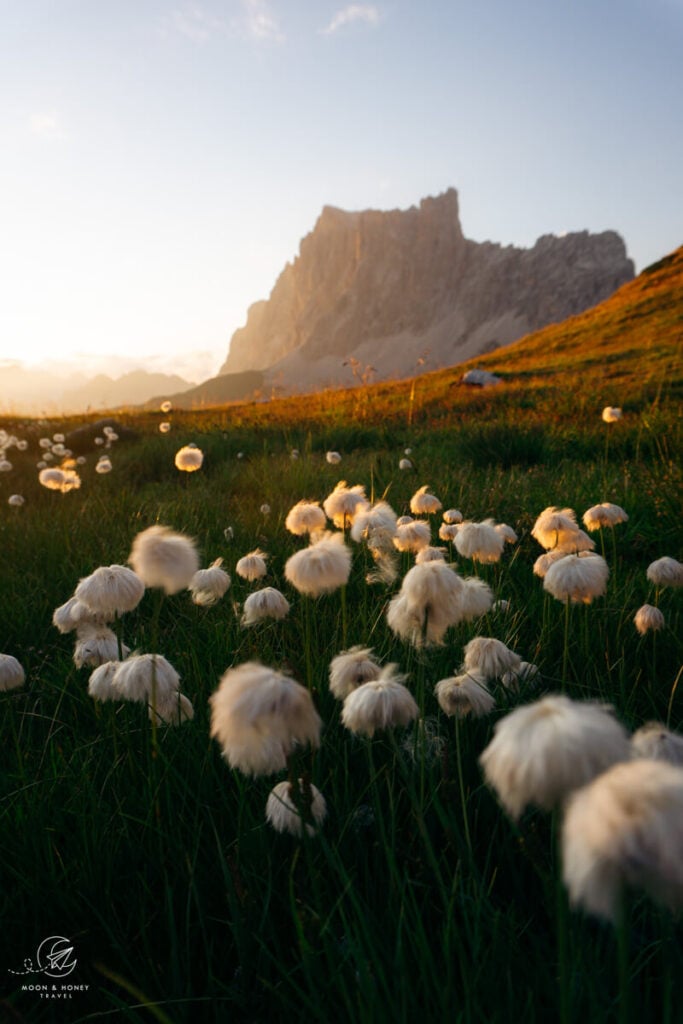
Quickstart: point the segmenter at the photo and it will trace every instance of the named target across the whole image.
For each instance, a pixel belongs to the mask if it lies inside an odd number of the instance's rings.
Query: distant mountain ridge
[[[67,378],[58,377],[53,373],[10,362],[0,366],[0,412],[19,412],[32,415],[93,411],[140,404],[157,394],[184,391],[192,386],[180,376],[138,370],[126,373],[116,379],[102,373],[90,378],[80,374]]]
[[[622,238],[613,230],[595,234],[584,231],[561,236],[543,235],[531,249],[467,240],[460,225],[458,193],[453,188],[406,210],[349,212],[325,206],[312,232],[302,240],[299,254],[281,273],[268,299],[250,306],[246,325],[234,333],[220,374],[262,371],[264,392],[292,393],[354,383],[363,372],[376,381],[451,365],[507,344],[550,323],[559,322],[602,301],[635,275]]]

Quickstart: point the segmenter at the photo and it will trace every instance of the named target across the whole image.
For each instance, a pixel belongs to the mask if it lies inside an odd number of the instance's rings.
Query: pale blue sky
[[[0,358],[79,360],[115,374],[139,360],[198,379],[216,372],[251,302],[267,297],[285,261],[292,259],[325,203],[350,209],[407,207],[452,185],[459,189],[462,224],[467,237],[529,247],[542,233],[613,228],[621,233],[638,270],[683,243],[683,0],[395,0],[350,4],[324,0],[0,0],[0,119],[3,155],[0,164]]]

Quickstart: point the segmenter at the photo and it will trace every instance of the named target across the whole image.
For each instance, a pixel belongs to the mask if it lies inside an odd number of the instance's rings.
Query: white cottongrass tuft
[[[470,715],[476,718],[490,713],[496,704],[486,685],[486,677],[475,670],[461,675],[443,679],[436,684],[435,692],[439,705],[448,716],[454,716],[460,718]]]
[[[631,747],[634,758],[643,758],[666,761],[683,767],[683,736],[670,730],[663,724],[659,722],[648,722],[635,732],[631,738]]]
[[[456,525],[463,522],[463,515],[461,511],[457,509],[452,508],[444,511],[442,516],[444,524],[451,525]]]
[[[183,694],[177,691],[168,698],[160,700],[154,707],[150,702],[148,706],[148,715],[151,721],[163,726],[179,726],[194,719],[194,708],[189,699]]]
[[[330,663],[329,670],[329,682],[330,690],[337,699],[343,701],[355,689],[367,682],[377,679],[381,673],[381,666],[371,658],[372,649],[357,645],[335,656]]]
[[[268,555],[259,549],[256,549],[239,559],[235,567],[235,570],[239,576],[252,582],[262,578],[267,574],[267,569],[266,562]]]
[[[285,577],[301,594],[314,597],[334,591],[348,582],[351,566],[351,550],[345,545],[343,534],[326,532],[315,537],[310,545],[292,555],[285,564]]]
[[[450,524],[445,522],[440,525],[438,533],[439,539],[444,541],[453,542],[459,529],[459,525],[456,523]]]
[[[442,509],[442,502],[434,495],[429,492],[429,485],[424,485],[410,498],[410,510],[414,515],[433,514]]]
[[[590,604],[594,598],[603,596],[606,592],[609,570],[606,562],[600,555],[586,552],[565,556],[552,564],[546,572],[543,583],[544,589],[561,602],[583,603]]]
[[[88,687],[88,694],[94,699],[100,702],[120,701],[122,698],[116,689],[113,684],[113,678],[116,671],[120,664],[118,660],[111,660],[103,663],[93,670],[89,678]]]
[[[116,660],[119,656],[119,646],[116,635],[107,626],[84,623],[77,627],[77,638],[73,658],[76,667],[81,668],[85,666],[97,667],[106,662]],[[122,656],[126,657],[130,652],[128,647],[122,645]]]
[[[55,490],[65,493],[81,487],[81,480],[78,474],[74,470],[66,469],[61,469],[54,467],[48,467],[40,470],[39,477],[39,483],[48,489]]]
[[[648,632],[661,630],[665,625],[665,619],[663,613],[656,607],[649,604],[643,604],[637,611],[634,617],[634,623],[637,631],[642,636]]]
[[[418,717],[419,709],[411,693],[403,684],[404,677],[395,673],[396,665],[388,665],[383,668],[378,678],[363,684],[352,691],[345,699],[342,712],[342,722],[347,729],[354,733],[372,737],[376,731],[405,726]]]
[[[379,531],[385,536],[389,534],[393,537],[396,531],[397,516],[395,512],[387,502],[380,501],[358,512],[354,517],[350,533],[351,537],[354,541],[359,542],[364,539],[369,540],[372,535]]]
[[[432,561],[413,566],[405,576],[399,594],[392,599],[387,610],[387,622],[393,633],[417,646],[428,644],[441,644],[446,630],[461,620],[462,616],[461,596],[464,589],[464,582],[451,566],[441,561]]]
[[[461,621],[470,622],[484,615],[491,609],[493,602],[493,592],[486,582],[476,577],[468,577],[463,580],[464,587],[461,593]]]
[[[297,536],[308,534],[325,529],[326,517],[318,502],[301,500],[290,509],[285,520],[285,527],[291,533]]]
[[[143,597],[145,589],[144,583],[136,573],[125,566],[114,564],[106,567],[99,567],[90,575],[81,579],[74,593],[75,599],[85,606],[92,615],[109,621],[135,608]]]
[[[167,421],[164,421],[159,424],[159,431],[162,433],[166,433],[170,432],[171,428],[171,423]]]
[[[438,547],[428,546],[420,549],[415,556],[415,564],[422,564],[431,561],[446,561],[446,549]]]
[[[25,501],[23,496],[19,494],[11,494],[8,499],[8,505],[15,507],[20,507],[24,505]]]
[[[112,463],[108,456],[103,456],[99,458],[99,459],[95,467],[95,472],[99,474],[106,474],[112,471]]]
[[[219,557],[206,569],[199,569],[193,576],[189,585],[193,603],[203,607],[214,605],[221,599],[229,588],[231,583],[231,579],[228,573],[221,568],[224,559]]]
[[[403,517],[404,521],[398,518],[393,543],[398,551],[417,552],[430,544],[431,536],[431,528],[426,521],[409,519],[405,521],[407,517]]]
[[[518,538],[517,534],[513,528],[506,524],[495,524],[494,528],[496,531],[503,539],[505,543],[513,544],[517,542]]]
[[[306,796],[306,790],[310,790],[310,803],[308,813],[313,823],[305,823],[301,813],[296,807],[292,792],[292,784],[288,781],[279,782],[271,791],[267,800],[265,814],[267,821],[275,831],[301,837],[305,826],[308,835],[313,837],[327,816],[327,806],[322,793],[312,784],[299,779],[299,789],[303,801]]]
[[[160,405],[160,412],[167,414],[172,410],[172,402],[169,400],[164,400]]]
[[[663,762],[644,759],[616,765],[573,795],[566,809],[562,833],[562,854],[563,876],[571,902],[593,915],[616,922],[621,918],[623,889],[627,886],[642,889],[656,902],[675,912],[683,908],[683,769]]]
[[[263,503],[260,507],[259,511],[264,518],[270,515],[271,511],[272,511],[271,506],[267,503]]]
[[[211,712],[211,735],[220,743],[224,757],[230,765],[248,775],[270,774],[286,768],[287,759],[296,746],[319,746],[321,722],[307,689],[289,677],[256,662],[248,662],[226,672],[221,679],[218,688],[210,698]]]
[[[398,465],[400,470],[404,471],[408,471],[413,469],[413,465],[410,459],[404,457],[400,459]]]
[[[199,470],[202,465],[204,456],[201,450],[194,444],[189,444],[180,448],[176,453],[174,462],[177,469],[184,472],[193,472]]]
[[[487,680],[498,678],[507,672],[515,672],[521,667],[521,658],[501,641],[495,638],[485,637],[475,637],[464,647],[464,669],[469,672],[480,672]]]
[[[119,663],[112,680],[112,686],[122,700],[152,704],[158,708],[177,694],[180,686],[180,678],[177,672],[164,656],[157,654],[134,655]]]
[[[95,614],[74,596],[54,611],[52,618],[53,625],[63,634],[71,632],[84,624],[103,624],[106,620],[105,616]]]
[[[496,529],[492,520],[486,520],[480,523],[467,522],[460,525],[454,539],[456,549],[461,556],[483,563],[493,563],[499,561],[503,551],[505,539]]]
[[[281,620],[286,617],[290,609],[290,605],[286,598],[278,589],[271,587],[265,587],[254,592],[247,597],[244,603],[241,624],[245,628],[268,619]]]
[[[518,818],[529,803],[548,811],[562,803],[572,791],[585,785],[616,762],[630,760],[630,747],[628,735],[621,725],[613,718],[609,707],[595,703],[575,702],[562,695],[550,695],[536,702],[519,707],[498,722],[494,731],[494,737],[482,754],[480,760],[487,782],[496,792],[507,813],[514,819]]]
[[[6,654],[0,654],[0,691],[7,691],[22,686],[25,680],[25,671],[19,662],[14,656]]]
[[[502,684],[508,689],[517,691],[521,684],[531,684],[536,680],[539,674],[539,668],[534,664],[522,660],[516,669],[511,669],[503,673],[500,677]]]
[[[607,502],[603,502],[588,509],[583,515],[582,519],[587,529],[592,532],[605,527],[613,527],[618,524],[623,522],[627,522],[629,518],[627,513],[620,506]]]
[[[546,551],[562,547],[568,542],[574,540],[579,528],[576,519],[576,515],[573,509],[550,506],[545,509],[537,518],[530,533]]]
[[[602,420],[607,423],[611,423],[619,421],[622,417],[622,409],[619,407],[614,407],[606,406],[602,412]]]
[[[552,549],[539,556],[535,561],[533,567],[533,573],[541,578],[544,578],[550,566],[562,558],[566,557],[569,552],[559,549]]]
[[[354,521],[355,516],[367,510],[369,505],[362,485],[347,486],[346,481],[339,481],[332,493],[323,501],[323,508],[326,515],[339,529],[344,529]]]
[[[328,451],[326,454],[326,460],[328,464],[335,465],[340,463],[342,458],[340,453],[335,451]]]
[[[664,556],[652,562],[648,567],[646,573],[647,579],[657,586],[663,586],[676,587],[683,586],[683,564],[669,556]]]
[[[163,588],[167,595],[173,594],[188,587],[199,566],[198,554],[193,540],[162,525],[155,525],[138,534],[134,539],[128,562],[146,586]]]

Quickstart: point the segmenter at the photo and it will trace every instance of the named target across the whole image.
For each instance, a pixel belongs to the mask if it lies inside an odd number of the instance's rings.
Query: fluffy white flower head
[[[619,407],[614,407],[606,406],[602,412],[602,420],[607,423],[611,423],[619,421],[622,417],[622,409]]]
[[[145,588],[144,584],[138,575],[130,569],[124,566],[115,564],[105,567],[99,567],[90,575],[80,580],[73,596],[86,607],[93,616],[99,616],[108,621],[135,608],[143,597]]]
[[[622,892],[626,886],[643,889],[653,900],[675,912],[683,908],[683,769],[663,762],[645,759],[616,765],[573,795],[566,809],[562,835],[562,854],[563,874],[571,902],[595,916],[614,921],[619,919]]]
[[[657,631],[664,628],[665,622],[663,613],[656,607],[649,604],[643,604],[637,611],[634,617],[634,622],[636,629],[641,636],[650,631]]]
[[[631,738],[631,746],[634,758],[645,758],[666,761],[683,767],[683,736],[672,731],[660,722],[648,722],[634,733]]]
[[[417,552],[423,548],[429,546],[431,538],[431,528],[427,522],[420,520],[402,521],[398,519],[393,544],[398,551]]]
[[[211,710],[211,735],[220,743],[224,757],[230,765],[248,775],[270,774],[284,769],[289,755],[297,745],[318,747],[321,723],[308,690],[287,676],[254,662],[248,662],[225,673],[210,700]]]
[[[87,666],[97,667],[106,662],[116,660],[119,656],[119,648],[116,635],[107,627],[84,623],[77,627],[77,638],[73,658],[75,664],[78,669]],[[122,653],[125,658],[130,652],[126,646],[122,644]]]
[[[328,451],[326,454],[326,460],[328,464],[335,465],[340,463],[342,458],[340,453],[335,451]]]
[[[119,663],[112,678],[112,688],[119,694],[119,699],[124,700],[152,704],[157,707],[171,699],[179,690],[180,678],[177,672],[164,656],[157,654],[142,654],[132,656]]]
[[[493,739],[479,758],[488,784],[494,788],[507,813],[516,820],[527,805],[532,804],[547,810],[561,804],[572,791],[583,786],[612,765],[630,758],[629,739],[624,729],[612,716],[608,708],[600,704],[576,702],[562,695],[551,695],[531,704],[520,706],[496,724]]]
[[[184,472],[193,472],[199,470],[202,465],[204,456],[201,450],[195,444],[191,444],[181,447],[176,453],[174,462],[177,469]]]
[[[231,582],[229,574],[221,568],[223,559],[218,557],[207,569],[200,569],[192,577],[189,586],[192,596],[192,601],[199,606],[210,606],[218,602],[224,595],[230,586]]]
[[[517,671],[522,663],[519,656],[498,639],[489,637],[475,637],[464,647],[464,666],[467,671],[480,673],[488,680],[498,678],[508,671]]]
[[[647,569],[646,574],[648,580],[658,586],[663,586],[676,587],[683,586],[683,564],[669,556],[664,556],[650,563]]]
[[[349,488],[345,481],[339,481],[332,492],[323,503],[323,508],[327,517],[340,529],[344,529],[354,521],[356,515],[367,510],[369,506],[363,486],[359,484]]]
[[[585,526],[591,532],[598,530],[605,527],[612,527],[620,523],[628,521],[628,515],[620,506],[607,502],[603,502],[590,508],[584,513],[582,518]]]
[[[497,531],[491,519],[480,523],[467,522],[460,525],[454,539],[456,549],[461,556],[483,563],[493,563],[500,560],[506,539]]]
[[[193,540],[162,525],[155,525],[135,536],[128,562],[146,586],[163,588],[166,593],[170,595],[188,587],[199,566],[198,554]]]
[[[281,620],[286,617],[290,609],[290,604],[280,591],[272,587],[265,587],[254,592],[247,597],[244,603],[241,625],[246,628],[266,619]]]
[[[267,573],[266,561],[269,555],[259,549],[256,549],[239,559],[235,567],[235,570],[239,576],[250,581],[254,581],[263,578]]]
[[[419,709],[410,691],[403,684],[401,676],[395,674],[396,665],[389,665],[384,667],[377,679],[363,684],[352,691],[345,699],[342,712],[342,721],[346,728],[355,733],[372,737],[376,731],[405,726],[418,717]]]
[[[543,586],[551,595],[562,602],[583,603],[590,604],[594,598],[605,595],[609,573],[609,569],[604,559],[596,554],[585,552],[568,555],[555,562],[548,568],[544,578]]]
[[[570,508],[561,509],[554,506],[549,506],[538,516],[530,534],[538,541],[540,545],[548,551],[560,547],[574,539],[579,528],[574,510]]]
[[[329,670],[329,680],[330,690],[337,699],[342,701],[357,687],[367,682],[377,679],[381,672],[381,667],[372,659],[372,649],[357,645],[335,656],[330,663]]]
[[[317,536],[309,547],[297,552],[288,559],[285,566],[285,578],[302,594],[314,597],[334,591],[348,582],[351,566],[351,550],[346,546],[342,533],[327,533]]]
[[[7,654],[0,654],[0,691],[7,691],[22,686],[25,680],[25,673],[23,668],[16,658]]]
[[[318,502],[301,500],[289,510],[285,522],[285,526],[288,531],[297,536],[308,534],[325,529],[326,517]]]
[[[437,497],[429,492],[429,485],[424,485],[410,498],[410,510],[414,515],[433,514],[442,509],[442,503]]]
[[[486,677],[475,670],[461,675],[443,679],[436,684],[435,692],[439,705],[447,715],[461,718],[470,715],[476,718],[490,713],[496,704],[486,685]]]

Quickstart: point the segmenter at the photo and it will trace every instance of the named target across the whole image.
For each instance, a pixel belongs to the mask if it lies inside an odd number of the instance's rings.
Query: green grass
[[[73,979],[91,987],[63,1008],[19,991],[8,973],[3,1004],[9,1020],[246,1021],[542,1021],[559,1019],[556,901],[557,856],[549,817],[531,810],[513,827],[484,784],[477,761],[497,721],[510,707],[560,688],[565,609],[546,595],[530,567],[541,550],[529,535],[536,515],[550,503],[582,510],[602,499],[620,503],[631,516],[605,548],[612,572],[608,595],[591,606],[571,607],[567,690],[573,698],[609,700],[628,728],[665,717],[681,661],[680,592],[661,592],[667,631],[639,639],[631,622],[636,609],[652,595],[643,570],[656,556],[680,553],[680,470],[671,457],[680,438],[673,404],[651,403],[611,429],[595,415],[586,423],[536,407],[528,424],[523,410],[503,407],[495,420],[469,412],[467,423],[422,420],[409,431],[396,423],[311,430],[301,425],[224,428],[216,412],[175,421],[172,435],[158,436],[153,417],[139,419],[139,439],[113,447],[113,473],[98,477],[87,463],[81,490],[64,495],[44,491],[35,480],[36,439],[0,482],[2,650],[19,658],[27,672],[26,688],[2,695],[3,964],[16,969],[46,935],[63,934],[74,942],[79,962]],[[208,699],[226,668],[254,658],[306,678],[303,601],[284,580],[284,561],[302,544],[283,529],[287,510],[301,497],[323,499],[342,476],[403,512],[420,483],[475,520],[489,515],[514,526],[521,538],[498,565],[479,569],[511,610],[450,631],[444,647],[418,651],[394,638],[384,622],[387,589],[365,586],[368,554],[357,545],[347,595],[348,643],[368,644],[382,662],[398,662],[422,708],[425,726],[361,741],[346,731],[327,685],[327,665],[342,646],[339,593],[315,601],[311,632],[314,699],[325,724],[319,752],[303,755],[328,803],[329,817],[320,836],[304,843],[275,833],[263,822],[266,797],[277,778],[247,779],[229,769],[209,735]],[[88,670],[72,665],[73,640],[51,627],[51,611],[71,595],[79,579],[101,564],[125,563],[135,534],[157,520],[196,538],[204,565],[222,555],[234,585],[219,606],[196,608],[185,592],[163,600],[158,647],[177,669],[197,714],[192,723],[159,732],[159,755],[154,759],[146,711],[135,705],[96,705],[87,695]],[[497,708],[488,719],[461,723],[462,765],[472,852],[466,840],[457,768],[455,725],[438,708],[432,685],[458,668],[468,638],[493,634],[541,669],[541,684],[516,696],[496,689]],[[636,896],[629,954],[631,1019],[677,1020],[682,959],[679,928],[666,914]],[[571,1018],[603,1021],[615,1015],[619,992],[616,938],[611,929],[571,912],[567,934]],[[250,590],[233,572],[236,559],[258,544],[270,554],[268,583],[282,588],[293,606],[287,621],[241,631],[235,608]],[[124,639],[134,650],[151,650],[154,595],[150,593],[124,619]],[[193,437],[207,454],[202,471],[183,478],[173,468],[173,451]],[[398,459],[409,442],[417,472],[399,473]],[[683,690],[672,698],[672,728],[683,721]],[[335,468],[323,461],[327,446],[343,451],[343,463]],[[5,498],[16,490],[27,496],[26,506],[10,509]],[[612,429],[607,460],[603,438]]]

